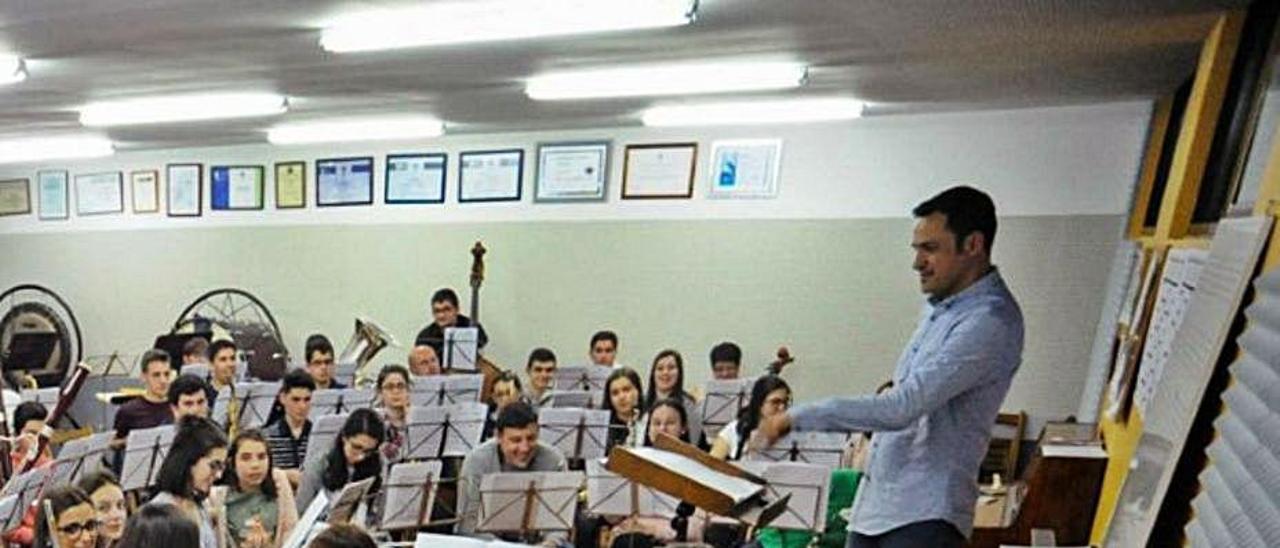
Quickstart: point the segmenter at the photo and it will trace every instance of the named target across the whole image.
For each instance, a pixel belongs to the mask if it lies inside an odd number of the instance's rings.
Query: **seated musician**
[[[483,477],[488,474],[504,472],[543,472],[566,471],[566,458],[556,449],[538,442],[538,425],[537,412],[525,402],[517,402],[508,405],[499,413],[496,426],[496,438],[480,445],[465,457],[459,477],[459,517],[458,534],[476,535],[480,516],[480,488]],[[551,533],[541,539],[544,544],[558,544],[568,539],[563,533]]]
[[[405,448],[405,439],[411,404],[410,394],[412,383],[409,371],[403,366],[394,364],[383,367],[376,380],[377,408],[386,426],[386,439],[381,448],[384,457],[388,463],[395,463],[402,460],[402,452]]]
[[[478,328],[477,347],[481,349],[487,345],[488,337],[483,327],[468,317],[459,313],[459,300],[455,291],[449,288],[443,288],[436,291],[433,295],[430,303],[433,322],[422,329],[415,338],[415,345],[423,344],[431,346],[436,352],[437,356],[443,356],[444,330],[449,327],[464,328],[474,327]]]
[[[209,402],[207,398],[209,386],[203,379],[191,374],[181,375],[169,385],[168,400],[173,422],[177,422],[187,416],[209,417]]]
[[[169,355],[164,350],[152,349],[143,354],[140,367],[142,380],[145,390],[141,397],[132,399],[120,406],[115,415],[113,429],[117,432],[112,444],[115,449],[123,448],[129,432],[135,429],[143,429],[173,423],[174,416],[168,400],[168,393],[171,382],[172,372]],[[117,474],[122,465],[121,454],[114,465]]]
[[[618,346],[618,337],[613,331],[603,330],[593,334],[590,340],[589,353],[589,357],[592,364],[600,366],[613,368],[620,367],[620,364],[616,364],[616,357]]]
[[[307,370],[314,382],[317,389],[342,389],[347,387],[335,378],[336,369],[333,345],[327,337],[321,334],[311,334],[305,342],[305,354],[307,362]]]
[[[425,344],[417,344],[410,351],[408,357],[408,363],[411,374],[415,376],[430,376],[442,374],[441,366],[437,355],[434,348]]]
[[[223,478],[225,486],[217,488],[225,490],[225,522],[228,534],[238,548],[272,548],[282,543],[299,519],[291,485],[285,473],[273,466],[266,438],[258,430],[247,430],[239,433],[230,446],[227,465]]]
[[[385,425],[373,409],[361,408],[351,412],[337,436],[331,442],[328,451],[321,453],[313,453],[313,459],[304,464],[303,476],[296,498],[298,513],[303,514],[321,489],[331,501],[348,482],[356,482],[371,477],[379,478],[370,490],[370,494],[377,491],[383,466],[378,447],[385,441]],[[318,444],[322,440],[313,440]]]
[[[497,417],[503,408],[518,401],[524,401],[523,391],[519,377],[515,373],[505,370],[500,372],[493,382],[490,399],[487,403],[489,409],[483,429],[482,440],[487,440],[493,437]]]
[[[156,478],[156,495],[146,504],[151,505],[171,505],[179,509],[184,516],[195,523],[199,530],[199,548],[219,548],[220,544],[214,513],[221,513],[222,508],[218,501],[208,500],[213,488],[226,466],[228,441],[220,427],[206,418],[188,415],[179,420],[172,446],[166,456]],[[189,375],[185,377],[199,379]]]
[[[555,354],[547,348],[537,348],[532,351],[527,359],[526,370],[529,380],[529,387],[525,395],[526,400],[535,407],[541,407],[549,402],[554,383],[554,373],[557,367],[557,360]]]
[[[184,344],[182,349],[181,364],[183,366],[194,364],[208,364],[207,354],[209,345],[209,341],[203,337],[193,337]]]
[[[61,548],[93,548],[99,545],[98,530],[98,516],[88,496],[78,487],[67,485],[59,485],[48,488],[31,508],[39,510],[34,519],[37,524],[32,545],[38,548],[56,547]],[[46,515],[45,508],[51,511],[51,515]]]
[[[103,543],[99,545],[108,548],[119,548],[127,545],[120,544],[128,517],[128,510],[124,493],[117,477],[108,470],[96,470],[81,475],[76,485],[87,494],[94,506],[100,523],[99,534]]]
[[[635,445],[641,434],[632,430],[643,429],[638,424],[642,414],[640,406],[642,387],[639,375],[632,368],[622,367],[612,371],[606,381],[602,407],[610,412],[610,420],[606,451],[619,444]]]
[[[718,344],[710,350],[710,362],[714,380],[731,380],[738,379],[740,375],[742,354],[741,348],[735,343],[727,341]]]
[[[690,439],[700,446],[706,446],[702,436],[702,429],[697,399],[684,389],[684,378],[683,359],[680,353],[669,348],[656,354],[650,369],[648,391],[644,400],[644,408],[651,407],[658,399],[675,398],[684,403],[689,419],[689,429]]]
[[[26,469],[31,455],[39,444],[39,434],[44,428],[48,412],[44,405],[37,402],[25,402],[17,406],[14,412],[12,429],[17,435],[17,441],[10,458],[14,475]],[[21,522],[17,527],[4,533],[3,538],[4,542],[23,546],[31,546],[33,541],[36,521],[36,507],[28,509]],[[52,462],[52,456],[47,445],[36,458],[31,467],[43,467]]]
[[[223,339],[212,342],[209,346],[207,354],[210,362],[210,375],[208,379],[209,391],[207,401],[211,405],[216,401],[218,393],[224,388],[232,386],[238,378],[237,371],[237,348],[234,342]]]
[[[786,412],[792,399],[789,386],[781,377],[774,375],[765,375],[756,380],[752,388],[751,397],[747,406],[740,410],[738,418],[721,429],[711,447],[710,454],[718,459],[737,460],[742,458],[752,434],[757,428],[762,420]]]
[[[283,377],[277,399],[281,412],[277,414],[275,420],[264,427],[264,431],[274,467],[283,471],[289,479],[291,485],[297,486],[301,480],[301,469],[305,457],[312,424],[309,418],[312,396],[316,386],[308,372],[299,368],[290,371]]]

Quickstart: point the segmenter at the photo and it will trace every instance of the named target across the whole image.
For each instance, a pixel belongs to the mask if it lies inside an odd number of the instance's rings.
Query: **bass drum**
[[[12,362],[13,356],[4,356],[4,374],[6,383],[11,387],[29,388],[32,378],[39,387],[51,387],[60,385],[73,365],[83,359],[82,339],[79,325],[72,311],[64,300],[50,289],[34,284],[24,284],[10,288],[0,295],[0,310],[3,314],[0,318],[0,352],[7,352],[15,335],[29,333],[47,333],[55,336],[51,355],[42,363],[17,364]]]

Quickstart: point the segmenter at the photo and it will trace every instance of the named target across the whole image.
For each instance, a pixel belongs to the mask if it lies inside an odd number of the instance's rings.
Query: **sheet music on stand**
[[[342,413],[328,415],[313,419],[312,427],[309,437],[306,452],[303,463],[319,462],[313,459],[328,452],[332,447],[339,433],[349,414]]]
[[[598,459],[604,457],[607,443],[610,415],[610,411],[573,408],[551,408],[540,410],[538,416],[540,439],[560,450],[567,459]]]
[[[323,524],[319,523],[320,518],[329,506],[329,501],[324,491],[318,491],[310,504],[281,546],[281,548],[303,548],[310,542],[311,538],[323,530]]]
[[[372,389],[359,389],[345,388],[343,389],[323,389],[314,391],[312,395],[312,407],[309,417],[314,423],[320,418],[338,413],[348,413],[355,409],[370,407],[376,394]]]
[[[355,386],[355,375],[358,364],[353,361],[347,362],[336,363],[335,366],[333,378],[339,382],[346,386]]]
[[[210,376],[212,372],[211,366],[206,363],[195,363],[182,366],[178,374],[184,375],[188,374],[196,376],[203,380],[207,380]]]
[[[264,427],[279,393],[280,383],[262,382],[243,382],[236,385],[237,395],[241,400],[240,428],[243,430]]]
[[[553,372],[553,389],[563,391],[583,391],[603,393],[608,376],[612,373],[613,369],[608,367],[592,365],[557,367]]]
[[[359,481],[345,484],[329,506],[327,510],[327,516],[326,520],[328,524],[349,523],[363,502],[368,498],[370,490],[376,477],[370,477]]]
[[[0,516],[4,521],[4,531],[12,530],[20,525],[27,508],[37,501],[50,477],[50,470],[46,468],[36,468],[24,473],[15,475],[0,491],[0,498],[12,496],[16,497],[15,505],[10,513]]]
[[[748,451],[745,460],[750,461],[783,462],[788,461],[822,465],[831,468],[837,468],[849,443],[849,434],[834,432],[793,432],[779,439],[769,448]]]
[[[740,410],[748,405],[755,378],[727,380],[709,380],[704,389],[704,397],[700,408],[703,430],[706,435],[707,439],[715,439],[721,429],[731,422],[737,419]]]
[[[210,413],[209,418],[225,428],[229,424],[228,417],[230,403],[233,398],[230,386],[225,386],[217,391],[217,395]],[[236,391],[234,398],[238,402],[239,409],[243,409],[244,399],[243,395]]]
[[[149,487],[154,485],[157,474],[173,442],[175,434],[174,425],[164,425],[156,427],[130,431],[126,443],[121,479],[121,489],[126,492]]]
[[[52,409],[56,404],[59,398],[60,387],[52,387],[33,389],[21,389],[21,398],[22,402],[29,402],[33,401],[41,404],[48,408]]]
[[[676,516],[676,508],[681,502],[676,498],[662,493],[650,487],[640,485],[610,471],[606,468],[603,459],[594,459],[586,461],[587,483],[587,512],[594,515],[611,516],[631,516],[665,518],[670,518]]]
[[[489,540],[478,538],[430,533],[418,533],[413,544],[413,548],[529,548],[534,545],[509,542],[500,540]]]
[[[405,460],[422,460],[466,456],[480,441],[488,411],[487,405],[477,402],[470,402],[447,406],[421,407],[412,406],[406,424],[406,443]]]
[[[571,531],[573,527],[578,492],[584,481],[583,472],[519,472],[488,474],[482,478],[480,490],[480,523],[476,530],[489,532]]]
[[[479,402],[484,378],[478,374],[459,374],[451,375],[414,376],[411,399],[414,406],[439,406],[470,402]]]
[[[474,327],[461,328],[450,327],[444,329],[444,338],[443,345],[444,353],[442,366],[446,372],[460,371],[465,372],[477,372],[478,328]]]
[[[108,431],[70,440],[63,444],[56,456],[52,481],[56,484],[73,484],[84,474],[101,469],[104,465],[103,460],[110,450],[109,443],[114,438],[114,431]]]
[[[442,465],[440,461],[397,463],[390,468],[386,482],[383,486],[385,498],[380,527],[385,530],[417,529],[429,523],[437,487],[439,483]]]
[[[545,408],[577,408],[596,409],[602,407],[603,391],[596,392],[579,390],[551,390],[546,397],[546,403],[542,406]]]
[[[770,524],[770,528],[804,530],[819,533],[825,530],[830,484],[831,468],[822,465],[808,464],[796,462],[771,462],[754,461],[741,463],[744,468],[765,478],[768,482],[766,490],[774,499],[790,495],[786,510]]]

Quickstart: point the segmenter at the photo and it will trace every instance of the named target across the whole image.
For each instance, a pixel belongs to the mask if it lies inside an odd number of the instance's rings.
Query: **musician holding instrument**
[[[15,450],[10,455],[13,470],[22,471],[39,446],[39,435],[43,431],[48,413],[46,407],[37,402],[24,402],[17,407],[13,415],[12,431],[17,435],[17,441],[13,445]],[[20,525],[4,533],[3,538],[4,542],[30,547],[33,541],[36,521],[36,511],[34,507],[27,510]],[[32,466],[43,467],[52,462],[52,456],[47,445],[40,452]]]
[[[98,516],[88,496],[78,487],[62,485],[51,488],[45,492],[35,507],[39,509],[36,518],[38,524],[32,546],[36,548],[96,548],[98,544]]]
[[[151,349],[143,354],[140,368],[144,391],[141,397],[135,398],[121,405],[115,414],[113,428],[116,433],[112,446],[118,449],[123,447],[129,432],[136,429],[143,429],[173,423],[174,415],[169,403],[168,395],[173,373],[168,353],[160,349]],[[123,462],[118,459],[114,469],[118,472]]]
[[[225,387],[232,387],[237,378],[237,347],[235,343],[229,340],[222,339],[211,342],[207,354],[211,366],[209,384],[212,390],[209,400],[211,404],[216,398],[218,392]]]
[[[854,502],[848,542],[849,548],[885,546],[962,546],[972,530],[979,466],[986,453],[994,421],[1021,361],[1024,331],[1021,310],[990,258],[997,224],[994,204],[988,195],[968,186],[948,189],[912,210],[917,220],[911,242],[922,291],[929,296],[918,327],[895,369],[892,388],[883,394],[834,398],[801,406],[763,421],[759,430],[768,444],[791,429],[846,432],[872,431],[870,461]]]
[[[209,386],[204,380],[193,374],[183,374],[176,379],[169,385],[168,400],[169,406],[172,417],[172,422],[179,422],[184,416],[196,416],[204,418],[209,418],[209,406],[207,397]]]
[[[329,339],[324,334],[312,334],[305,341],[305,354],[307,362],[307,370],[313,379],[317,389],[343,389],[347,387],[335,378],[336,370],[334,348]]]
[[[432,347],[438,356],[443,355],[444,330],[450,327],[461,328],[478,327],[477,348],[482,348],[487,345],[488,337],[483,327],[468,317],[459,313],[459,299],[457,294],[452,288],[443,288],[436,291],[431,298],[430,304],[433,322],[422,329],[415,338],[415,345],[425,344]]]

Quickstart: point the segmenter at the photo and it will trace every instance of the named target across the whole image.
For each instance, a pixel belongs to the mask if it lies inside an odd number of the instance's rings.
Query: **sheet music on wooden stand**
[[[411,397],[411,401],[414,406],[441,406],[480,401],[481,393],[484,377],[478,374],[459,374],[451,375],[414,376]]]
[[[406,426],[406,450],[404,454],[406,460],[440,459],[446,457],[465,457],[473,448],[479,444],[488,410],[487,405],[477,402],[470,402],[448,406],[426,407],[411,407]]]
[[[340,413],[349,413],[355,409],[366,408],[371,406],[376,394],[372,389],[359,389],[345,388],[343,389],[323,389],[314,391],[312,395],[312,407],[309,417],[313,422],[325,416]]]
[[[52,480],[54,484],[74,484],[83,474],[103,468],[103,460],[110,451],[109,443],[114,437],[114,431],[108,431],[70,440],[63,444],[56,456]]]
[[[595,409],[600,408],[603,397],[603,391],[597,392],[578,390],[552,390],[547,394],[546,403],[542,406],[545,408],[580,408]]]
[[[587,482],[587,512],[592,515],[669,518],[676,516],[676,508],[681,502],[676,498],[662,493],[650,487],[644,486],[611,472],[606,468],[603,459],[593,459],[586,462]]]
[[[792,432],[776,441],[771,447],[747,451],[746,461],[765,461],[776,462],[787,461],[823,465],[830,469],[839,467],[845,450],[849,443],[849,434],[834,432]]]
[[[552,408],[540,410],[538,420],[541,439],[557,448],[567,459],[598,459],[604,457],[608,438],[610,411],[573,408]]]
[[[523,536],[533,532],[565,532],[573,530],[577,496],[584,480],[583,472],[517,472],[488,474],[483,477],[480,488],[480,522],[476,530],[487,532],[518,532]]]
[[[418,533],[413,544],[413,548],[529,548],[534,545],[509,542],[500,540],[488,540],[479,538],[429,533]]]
[[[728,380],[709,380],[705,386],[703,400],[700,407],[702,426],[707,439],[714,439],[723,427],[737,419],[740,410],[748,405],[755,378],[745,378]]]
[[[756,461],[741,463],[744,468],[758,474],[768,481],[767,491],[773,498],[790,497],[785,511],[769,526],[780,529],[803,530],[821,534],[825,529],[830,485],[831,469],[827,466],[794,462],[778,462],[770,463]]]
[[[9,531],[19,526],[27,509],[38,500],[51,475],[49,468],[35,468],[27,472],[15,475],[0,491],[0,499],[12,496],[16,499],[12,510],[7,514],[0,516],[4,521],[4,531]]]
[[[734,518],[757,527],[767,525],[785,511],[789,497],[769,501],[766,494],[766,480],[731,464],[714,458],[694,447],[668,435],[660,434],[655,437],[655,447],[642,447],[634,448],[615,446],[610,452],[606,465],[609,470],[630,480],[649,487],[715,514]]]
[[[370,477],[359,481],[345,484],[342,489],[328,507],[326,520],[328,524],[349,523],[361,505],[369,496],[369,492],[376,478]]]
[[[130,431],[126,442],[121,479],[121,489],[126,492],[153,486],[159,470],[173,442],[175,434],[174,425],[163,425],[156,427]]]
[[[443,341],[443,357],[442,366],[445,372],[477,372],[477,358],[479,330],[475,327],[460,328],[454,327],[444,328]]]
[[[326,415],[313,420],[312,427],[308,440],[307,448],[304,458],[304,465],[314,462],[320,462],[317,460],[313,460],[326,453],[331,449],[349,414],[343,412],[342,414]]]
[[[390,531],[408,529],[417,529],[429,524],[437,487],[440,481],[441,465],[440,461],[397,463],[391,467],[384,485],[385,499],[380,525],[381,529]]]
[[[603,393],[608,376],[612,373],[613,369],[609,367],[591,365],[583,366],[568,366],[556,368],[553,372],[553,389],[564,391],[583,391]]]

